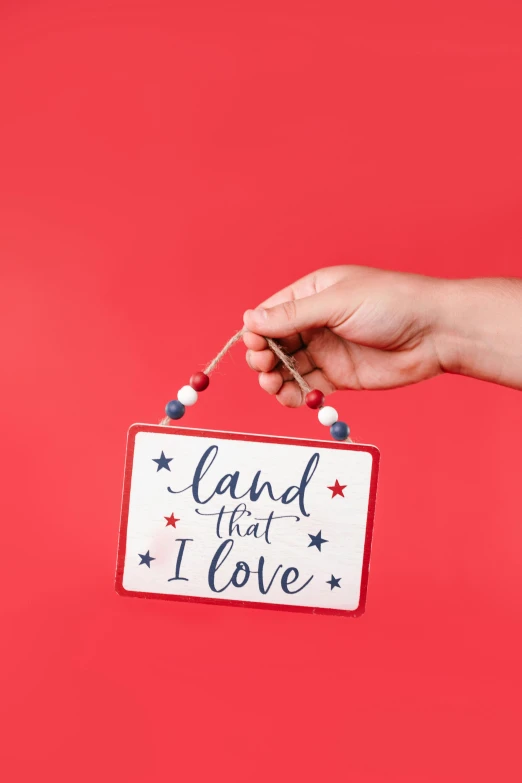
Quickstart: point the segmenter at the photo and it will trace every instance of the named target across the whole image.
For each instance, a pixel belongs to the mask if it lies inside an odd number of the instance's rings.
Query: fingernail
[[[255,320],[257,322],[263,321],[267,319],[267,311],[263,308],[258,308],[252,309],[246,311],[244,315],[244,321],[248,318]]]

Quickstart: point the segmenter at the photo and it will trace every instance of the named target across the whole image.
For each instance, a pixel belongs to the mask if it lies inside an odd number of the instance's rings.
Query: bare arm
[[[302,393],[267,347],[264,336],[276,338],[295,356],[298,368],[312,387],[327,393],[340,389],[383,389],[414,383],[444,372],[458,373],[522,389],[522,280],[499,278],[461,280],[447,280],[355,266],[340,266],[320,270],[297,281],[268,299],[258,309],[245,312],[247,361],[260,375],[260,385],[286,405],[297,406],[303,402]]]
[[[438,327],[441,362],[444,370],[516,388],[522,390],[522,280],[513,278],[487,278],[467,280],[445,281],[443,299]]]

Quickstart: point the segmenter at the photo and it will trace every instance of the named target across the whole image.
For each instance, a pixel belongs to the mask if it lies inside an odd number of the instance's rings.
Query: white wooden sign
[[[357,616],[364,611],[367,584],[379,456],[378,450],[372,446],[137,424],[129,429],[116,583],[117,591],[122,595],[243,604]]]

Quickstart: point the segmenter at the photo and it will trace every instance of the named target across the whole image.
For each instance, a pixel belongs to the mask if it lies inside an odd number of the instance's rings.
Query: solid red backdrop
[[[522,274],[522,5],[515,0],[414,0],[351,2],[108,0],[4,2],[0,5],[0,212],[2,420],[1,650],[1,775],[10,781],[165,780],[423,782],[519,780],[520,641],[522,543],[519,448],[522,418],[520,393],[458,377],[443,377],[412,388],[380,393],[343,393],[334,400],[357,440],[380,446],[381,467],[367,610],[361,620],[119,598],[113,586],[126,431],[131,422],[157,422],[165,403],[241,324],[243,310],[316,266],[352,262],[447,276]],[[325,435],[309,410],[287,411],[261,392],[236,347],[186,420],[187,425],[304,437]]]

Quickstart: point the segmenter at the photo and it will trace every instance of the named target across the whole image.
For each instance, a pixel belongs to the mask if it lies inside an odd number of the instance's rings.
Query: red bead
[[[313,389],[306,395],[305,400],[307,406],[313,409],[318,409],[323,405],[324,399],[324,394],[319,390]]]
[[[201,372],[197,372],[191,376],[190,381],[190,385],[195,391],[200,392],[205,390],[209,385],[210,379],[205,373]]]

